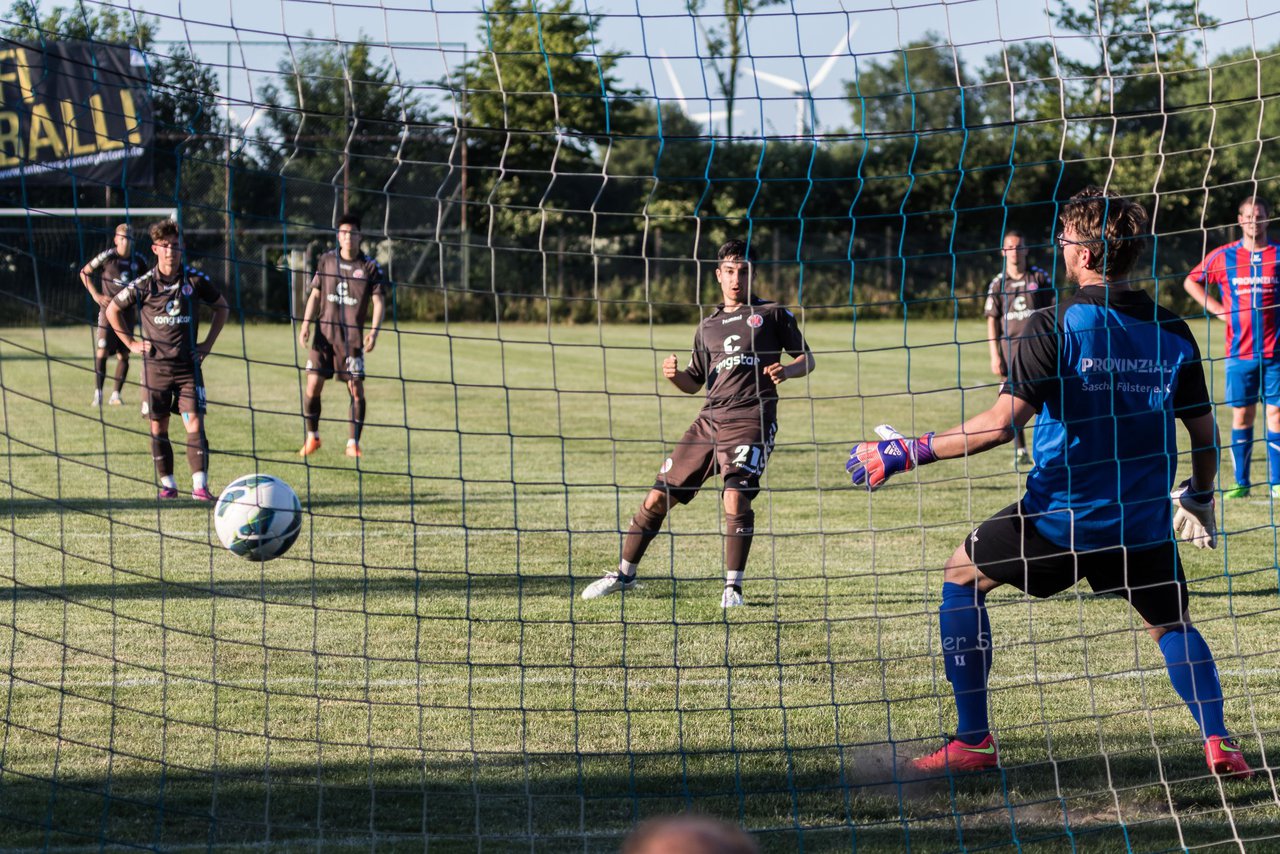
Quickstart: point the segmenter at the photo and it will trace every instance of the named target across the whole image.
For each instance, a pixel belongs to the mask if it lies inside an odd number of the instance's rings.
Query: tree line
[[[1196,38],[1217,24],[1188,0],[1116,0],[1087,10],[1050,0],[1057,41],[1017,41],[975,63],[936,33],[874,57],[855,56],[856,74],[846,83],[843,118],[824,104],[832,132],[799,136],[738,136],[731,121],[752,25],[767,25],[780,0],[687,0],[707,53],[703,61],[727,117],[722,134],[708,133],[679,109],[621,81],[617,68],[626,50],[599,42],[599,23],[571,0],[490,0],[479,14],[478,49],[439,80],[409,82],[366,38],[340,44],[316,40],[292,51],[254,97],[266,120],[247,138],[224,119],[217,71],[181,47],[161,50],[153,18],[80,3],[44,10],[33,0],[17,0],[6,18],[5,37],[30,42],[63,37],[131,45],[158,58],[149,71],[157,120],[156,185],[129,191],[129,203],[177,205],[188,228],[238,281],[261,278],[266,313],[288,312],[287,249],[318,251],[335,216],[348,208],[362,214],[396,280],[396,311],[402,319],[688,320],[715,294],[705,261],[727,236],[749,235],[770,294],[825,316],[975,313],[983,286],[1000,267],[996,250],[1007,227],[1025,232],[1042,267],[1055,264],[1050,241],[1058,203],[1086,183],[1103,183],[1148,205],[1156,235],[1145,272],[1162,302],[1187,310],[1179,282],[1210,246],[1228,239],[1240,197],[1271,194],[1280,168],[1272,142],[1280,133],[1271,103],[1280,89],[1280,68],[1270,54],[1241,49],[1210,57]],[[122,204],[123,189],[80,186],[26,189],[32,205]]]

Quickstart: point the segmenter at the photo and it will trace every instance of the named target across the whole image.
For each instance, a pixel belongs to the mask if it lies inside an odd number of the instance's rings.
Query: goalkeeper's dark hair
[[[1100,273],[1109,281],[1125,280],[1138,259],[1148,232],[1149,218],[1144,206],[1097,186],[1089,186],[1075,194],[1064,206],[1059,218],[1064,229],[1070,228],[1075,232],[1078,243],[1091,251],[1088,269]]]
[[[181,239],[181,233],[177,222],[171,219],[167,219],[154,223],[150,226],[148,231],[150,239],[153,243],[165,240],[171,240],[176,241]]]
[[[362,231],[362,225],[360,216],[349,212],[342,215],[337,222],[336,228],[339,229],[344,225],[351,225],[355,231]]]
[[[722,244],[719,248],[717,255],[717,262],[728,260],[739,260],[751,263],[755,260],[750,252],[748,244],[745,240],[737,239],[731,239]]]

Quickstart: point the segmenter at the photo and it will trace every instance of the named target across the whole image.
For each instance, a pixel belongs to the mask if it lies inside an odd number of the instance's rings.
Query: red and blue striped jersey
[[[1214,249],[1190,274],[1190,278],[1206,287],[1212,284],[1217,286],[1225,312],[1227,357],[1250,360],[1280,357],[1280,244],[1271,243],[1251,253],[1240,240]]]

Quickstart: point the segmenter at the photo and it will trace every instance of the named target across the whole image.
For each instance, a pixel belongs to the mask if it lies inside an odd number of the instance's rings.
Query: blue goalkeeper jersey
[[[1169,539],[1172,520],[1170,494],[1177,472],[1176,420],[1211,412],[1198,345],[1184,321],[1154,303],[1145,292],[1090,286],[1080,288],[1056,308],[1042,309],[1032,318],[1009,363],[1009,379],[1001,391],[1031,403],[1037,410],[1034,439],[1035,466],[1028,479],[1022,508],[1045,538],[1067,549],[1084,550],[1121,546],[1143,549]]]

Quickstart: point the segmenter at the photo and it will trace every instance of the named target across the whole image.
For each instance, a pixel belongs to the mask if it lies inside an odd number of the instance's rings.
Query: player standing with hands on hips
[[[131,352],[143,355],[143,393],[150,425],[152,454],[161,484],[158,498],[171,499],[179,497],[174,476],[174,454],[168,431],[170,414],[180,412],[186,434],[186,455],[192,475],[193,499],[212,502],[215,497],[207,487],[208,449],[204,420],[206,400],[201,363],[211,351],[230,311],[224,297],[204,273],[183,263],[183,240],[176,222],[166,220],[150,227],[150,236],[157,259],[156,266],[122,290],[105,310],[108,321]],[[135,339],[123,323],[123,313],[135,304],[139,309],[143,339]],[[213,315],[206,338],[197,344],[200,302],[213,306]]]
[[[663,361],[663,376],[687,395],[707,388],[704,407],[660,469],[656,481],[631,522],[622,542],[620,567],[587,586],[581,598],[593,599],[635,587],[637,568],[650,542],[658,535],[672,503],[685,504],[692,500],[705,482],[719,472],[723,480],[725,585],[720,602],[723,608],[743,606],[742,581],[754,531],[754,513],[750,507],[774,444],[776,433],[777,386],[788,379],[803,377],[814,369],[814,358],[790,310],[752,295],[752,263],[745,241],[731,240],[720,246],[715,274],[724,302],[698,326],[688,367],[680,369],[674,353]],[[779,359],[784,351],[794,359],[784,367]]]
[[[1148,230],[1148,215],[1140,205],[1093,186],[1076,194],[1063,206],[1059,241],[1068,280],[1080,287],[1055,310],[1037,311],[1013,357],[996,405],[961,425],[912,440],[896,434],[854,446],[846,466],[854,485],[876,490],[891,476],[935,461],[980,453],[1010,441],[1014,430],[1036,416],[1035,461],[1023,498],[978,526],[946,563],[939,618],[942,655],[958,711],[958,733],[940,749],[912,763],[923,772],[955,772],[997,767],[998,755],[988,722],[987,683],[991,663],[991,631],[984,600],[991,590],[1008,583],[1037,598],[1052,596],[1086,578],[1094,592],[1126,597],[1163,654],[1170,679],[1202,731],[1206,760],[1213,773],[1248,778],[1252,773],[1224,724],[1223,699],[1213,655],[1190,619],[1185,576],[1170,528],[1199,547],[1216,547],[1213,489],[1218,465],[1217,433],[1196,341],[1186,324],[1127,281]],[[1177,420],[1191,437],[1191,477],[1171,493],[1178,467]]]
[[[117,335],[106,317],[106,309],[117,294],[131,282],[147,272],[148,264],[141,254],[134,251],[131,226],[122,222],[115,229],[112,245],[89,261],[80,271],[80,279],[94,301],[100,307],[95,337],[95,391],[92,406],[102,405],[102,391],[106,374],[106,364],[109,356],[115,355],[117,360],[114,389],[108,401],[109,405],[122,405],[121,394],[129,367],[129,350]],[[132,332],[137,322],[136,312],[130,309],[122,317],[123,324]],[[100,286],[95,288],[95,279]]]
[[[1185,278],[1184,288],[1212,317],[1226,322],[1226,402],[1232,409],[1231,453],[1236,486],[1224,492],[1224,499],[1247,497],[1251,490],[1251,466],[1256,410],[1259,399],[1264,400],[1267,437],[1268,472],[1272,495],[1280,498],[1280,246],[1268,240],[1269,204],[1253,195],[1240,202],[1237,221],[1242,233],[1241,240],[1216,248]],[[1220,300],[1208,294],[1208,286],[1217,286]]]

